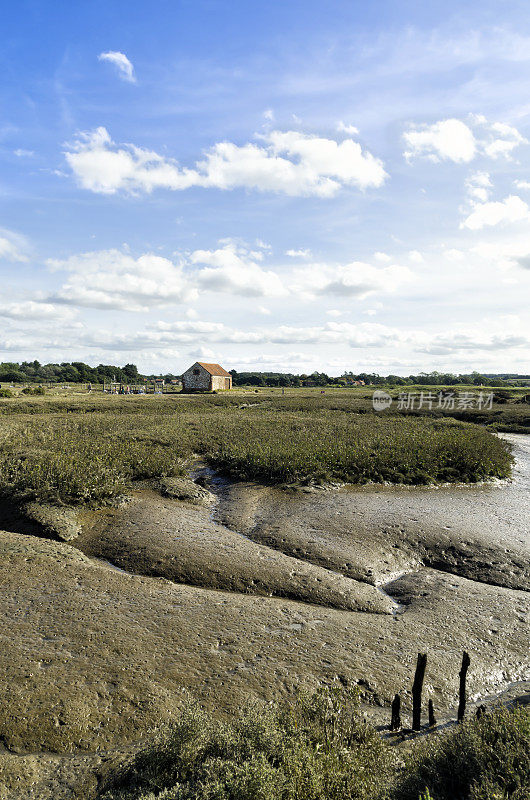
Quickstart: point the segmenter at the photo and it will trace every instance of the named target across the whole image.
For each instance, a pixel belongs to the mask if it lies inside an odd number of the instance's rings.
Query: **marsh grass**
[[[448,420],[435,421],[424,419],[350,415],[337,412],[322,411],[316,415],[284,412],[276,422],[266,412],[258,413],[243,426],[237,416],[224,421],[219,430],[219,449],[208,456],[214,466],[238,479],[250,479],[273,483],[341,481],[362,484],[370,481],[412,484],[459,481],[470,482],[493,476],[505,477],[509,474],[511,461],[507,445],[480,428]],[[237,435],[243,428],[244,436]]]
[[[98,796],[103,800],[526,800],[530,797],[530,708],[497,709],[478,720],[471,719],[448,732],[434,733],[413,743],[411,753],[403,759],[401,752],[387,743],[360,715],[357,692],[342,688],[324,688],[313,694],[299,694],[291,703],[252,703],[238,716],[226,721],[215,720],[197,705],[188,700],[171,732],[157,738],[131,762],[110,777]]]
[[[330,408],[325,396],[295,396],[267,395],[241,404],[241,395],[148,397],[81,397],[69,401],[44,398],[4,400],[0,408],[0,491],[9,496],[23,496],[52,502],[98,504],[124,492],[137,479],[181,475],[190,461],[198,455],[215,468],[235,478],[276,484],[336,481],[358,483],[371,481],[422,484],[440,481],[473,481],[510,475],[511,459],[508,445],[481,427],[449,420],[359,413],[353,408]]]
[[[478,720],[468,720],[451,734],[431,737],[415,748],[407,761],[405,775],[395,794],[396,800],[416,800],[421,792],[435,800],[530,800],[530,708],[517,707],[511,710],[500,708]]]
[[[326,689],[311,695],[300,695],[292,705],[254,703],[246,708],[238,718],[228,722],[218,722],[191,702],[186,705],[169,736],[152,745],[114,778],[103,797],[108,800],[229,800],[376,800],[392,775],[393,756],[374,729],[363,721],[358,711],[357,693],[343,689]]]

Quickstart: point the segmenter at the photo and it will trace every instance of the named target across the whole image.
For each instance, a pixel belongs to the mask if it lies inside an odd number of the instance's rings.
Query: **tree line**
[[[511,379],[522,379],[528,376],[504,375],[487,375],[477,372],[463,374],[443,373],[435,371],[405,377],[390,374],[386,376],[373,373],[347,371],[337,377],[330,376],[324,372],[302,373],[259,372],[255,371],[239,372],[231,369],[234,386],[278,387],[329,386],[346,386],[360,384],[376,386],[387,385],[399,386],[416,385],[476,385],[503,386],[511,383]],[[21,383],[87,383],[100,384],[113,380],[128,384],[134,384],[157,377],[162,377],[168,381],[180,377],[170,372],[164,375],[146,375],[139,373],[137,366],[131,363],[122,367],[114,365],[100,365],[92,367],[82,362],[69,362],[41,364],[38,360],[19,363],[11,362],[0,363],[0,382]]]

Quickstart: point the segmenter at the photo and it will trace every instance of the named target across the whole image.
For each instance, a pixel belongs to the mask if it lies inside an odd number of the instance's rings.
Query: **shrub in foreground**
[[[396,795],[396,800],[417,800],[420,793],[425,792],[434,800],[530,800],[530,708],[518,707],[512,710],[500,708],[478,720],[469,720],[448,735],[434,736],[415,748],[407,766],[407,775]]]
[[[300,695],[293,704],[253,704],[237,718],[227,722],[216,721],[191,701],[186,704],[178,721],[168,736],[154,743],[109,780],[99,793],[100,800],[530,800],[530,708],[498,709],[478,720],[472,719],[446,733],[435,732],[413,743],[412,753],[403,765],[400,752],[385,742],[374,729],[361,718],[355,693],[344,689],[326,689],[307,696]]]
[[[185,707],[178,722],[167,739],[145,751],[115,779],[114,784],[103,796],[107,800],[235,800],[375,800],[382,797],[393,771],[391,753],[374,729],[361,719],[355,694],[344,689],[320,690],[311,696],[300,696],[293,705],[255,704],[247,708],[239,718],[230,723],[215,721],[191,702]]]

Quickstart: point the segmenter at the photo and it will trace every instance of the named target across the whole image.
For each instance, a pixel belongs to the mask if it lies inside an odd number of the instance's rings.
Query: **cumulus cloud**
[[[288,257],[293,258],[308,258],[312,255],[310,249],[288,249],[285,253]]]
[[[4,317],[17,320],[31,321],[32,320],[49,320],[53,321],[58,320],[73,319],[74,313],[68,309],[60,308],[50,303],[28,300],[29,301],[16,302],[3,305],[0,303],[0,317]]]
[[[98,59],[100,61],[111,63],[116,69],[120,78],[128,82],[135,83],[136,79],[133,65],[124,53],[117,51],[107,51],[99,54]]]
[[[529,143],[516,128],[503,122],[489,122],[483,115],[470,115],[468,124],[459,119],[451,118],[428,124],[413,126],[403,134],[406,145],[404,155],[407,160],[423,156],[436,163],[443,161],[452,161],[456,163],[469,163],[479,154],[495,160],[500,157],[511,158],[513,152],[519,145]]]
[[[302,344],[334,344],[343,343],[353,347],[375,347],[404,340],[407,336],[393,328],[380,324],[368,323],[328,322],[322,325],[306,326],[294,326],[288,325],[241,330],[219,323],[198,322],[192,323],[184,321],[172,323],[158,322],[151,328],[129,336],[108,332],[97,333],[97,343],[111,348],[130,347],[159,348],[194,342],[200,337],[201,342],[211,345],[226,344],[250,344],[254,345],[273,344],[279,345],[295,343]]]
[[[295,270],[293,283],[291,287],[293,292],[309,298],[322,295],[334,295],[348,297],[355,297],[362,299],[377,291],[392,292],[410,278],[412,274],[408,268],[397,265],[391,265],[384,267],[375,267],[365,262],[354,262],[344,265],[314,264],[308,265],[302,269]]]
[[[489,124],[484,119],[484,123],[486,130],[486,139],[483,141],[482,146],[485,154],[491,158],[495,159],[503,156],[507,158],[511,156],[513,150],[522,144],[527,143],[527,139],[521,135],[519,131],[514,127],[502,122],[497,122]]]
[[[240,146],[230,142],[216,143],[193,168],[181,167],[177,161],[163,157],[155,152],[131,144],[115,145],[105,127],[100,127],[91,132],[81,133],[65,154],[66,160],[81,186],[92,191],[107,194],[123,191],[131,193],[151,192],[159,187],[176,191],[196,187],[215,188],[226,190],[241,188],[299,196],[333,197],[342,187],[353,186],[362,190],[381,186],[387,177],[382,162],[351,139],[337,141],[292,131],[284,132],[272,131],[259,137],[260,144],[248,143]]]
[[[113,194],[121,190],[132,193],[145,192],[149,193],[160,187],[175,190],[183,190],[196,184],[198,174],[191,170],[181,170],[176,163],[165,159],[154,152],[128,145],[116,147],[107,131],[104,127],[100,127],[91,132],[80,134],[71,151],[65,153],[66,159],[81,186],[94,192],[105,194]]]
[[[528,254],[523,256],[519,256],[514,259],[517,264],[524,269],[530,270],[530,254]]]
[[[489,198],[490,194],[490,189],[492,185],[490,178],[489,173],[482,171],[478,171],[467,178],[465,185],[468,195],[474,201],[486,202]]]
[[[213,250],[195,250],[190,257],[191,264],[202,266],[197,276],[197,284],[206,291],[226,292],[247,297],[281,297],[288,293],[277,272],[263,270],[254,260],[258,254],[243,247],[229,242],[224,247]]]
[[[519,197],[515,195],[511,195],[501,201],[493,201],[476,204],[471,212],[463,221],[459,227],[471,230],[479,230],[485,227],[489,227],[504,224],[517,222],[530,219],[530,210],[528,205]]]
[[[196,291],[188,284],[181,266],[173,264],[170,260],[153,254],[145,254],[136,259],[124,252],[112,249],[73,256],[64,260],[50,259],[47,263],[50,269],[69,272],[69,276],[59,291],[49,299],[55,302],[105,309],[119,309],[131,311],[143,311],[153,306],[186,302],[196,297]]]
[[[528,348],[530,344],[530,338],[517,333],[497,334],[490,336],[475,336],[471,334],[461,333],[448,336],[435,336],[427,345],[416,348],[416,351],[436,355],[449,355],[460,351],[493,352],[499,352],[511,348]]]
[[[21,236],[5,229],[0,228],[0,259],[13,262],[27,262],[28,258],[26,254],[27,246],[26,240]]]
[[[458,163],[467,163],[475,157],[477,149],[475,138],[471,129],[464,123],[457,119],[446,119],[430,125],[423,125],[412,129],[404,133],[404,137],[407,147],[404,156],[409,160],[415,157],[424,156],[435,162],[449,160]]]
[[[337,131],[342,132],[352,135],[359,135],[359,131],[358,128],[350,124],[345,123],[342,121],[337,122]]]

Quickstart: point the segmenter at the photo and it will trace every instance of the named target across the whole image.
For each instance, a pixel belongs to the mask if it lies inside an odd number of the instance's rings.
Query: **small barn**
[[[183,391],[187,392],[202,391],[211,391],[228,390],[232,388],[232,375],[218,364],[212,363],[196,362],[182,374],[182,379]]]

